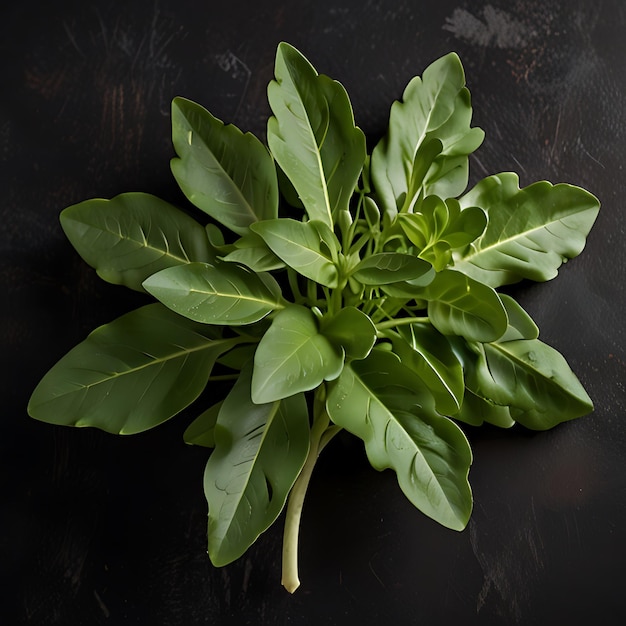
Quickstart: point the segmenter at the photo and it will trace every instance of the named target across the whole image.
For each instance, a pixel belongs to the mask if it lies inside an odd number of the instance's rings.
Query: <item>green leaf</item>
[[[242,132],[233,125],[225,125],[197,103],[178,97],[172,102],[172,134],[174,146],[178,157],[171,161],[171,169],[181,189],[192,203],[232,231],[241,235],[245,234],[249,225],[259,220],[276,218],[278,209],[278,187],[275,166],[269,152],[254,135]]]
[[[470,128],[472,116],[471,97],[468,89],[464,88],[458,93],[454,106],[454,112],[445,124],[431,134],[441,138],[444,146],[441,154],[436,157],[425,179],[423,196],[436,195],[443,198],[454,198],[460,195],[467,187],[469,175],[469,164],[468,155],[472,154],[482,143],[484,139],[484,132],[479,128]]]
[[[305,210],[296,190],[287,176],[280,167],[277,167],[277,174],[280,193],[282,197],[290,207],[297,209],[301,212],[299,215],[303,214]]]
[[[363,359],[370,353],[376,341],[377,335],[376,327],[367,315],[353,306],[347,306],[331,317],[326,316],[322,321],[321,330],[322,334],[335,344],[341,347],[349,359]]]
[[[259,343],[254,360],[254,372],[252,378],[252,400],[260,404],[277,400],[302,392],[314,389],[325,380],[331,380],[337,377],[343,368],[344,356],[342,350],[333,345],[319,330],[317,320],[311,310],[304,307],[293,305],[282,310],[274,318],[271,325]]]
[[[192,445],[197,445],[210,448],[215,448],[215,441],[214,432],[218,414],[224,401],[221,401],[210,407],[198,416],[187,428],[184,432],[183,437],[185,443]]]
[[[285,263],[272,252],[262,238],[254,232],[250,232],[234,242],[234,249],[223,257],[223,261],[239,263],[246,266],[256,273],[271,271],[284,268]]]
[[[195,261],[211,261],[215,257],[211,252],[202,226],[185,213],[157,197],[143,193],[125,193],[110,199],[91,199],[66,208],[60,215],[61,225],[66,235],[83,259],[96,270],[99,276],[110,283],[121,284],[142,292],[142,282],[151,275],[163,269]]]
[[[454,414],[454,418],[473,426],[480,426],[485,422],[501,428],[511,428],[515,423],[511,416],[509,407],[494,404],[476,395],[466,388],[463,400],[463,403],[458,413]]]
[[[256,405],[250,398],[250,367],[242,372],[241,376],[222,405],[215,429],[215,449],[208,461],[204,477],[204,487],[209,509],[208,534],[208,552],[214,565],[223,566],[239,558],[278,517],[289,493],[306,460],[309,447],[309,422],[306,402],[302,394],[277,402]]]
[[[425,384],[433,395],[438,412],[449,415],[457,413],[463,401],[464,385],[463,369],[458,359],[455,355],[448,340],[429,324],[416,323],[406,326],[400,326],[396,329],[399,335],[392,337],[394,351],[400,358],[403,364],[416,373]]]
[[[465,78],[463,68],[457,54],[451,53],[437,60],[424,71],[423,78],[415,77],[409,83],[400,102],[394,102],[391,109],[388,133],[373,150],[371,162],[371,173],[376,191],[385,212],[391,214],[410,204],[421,188],[423,195],[437,194],[445,198],[455,196],[462,192],[467,182],[467,155],[474,151],[482,141],[484,134],[479,128],[470,128],[471,108],[469,93],[464,86]],[[435,138],[441,142],[441,151],[434,151],[428,156],[433,160],[426,176],[419,174],[424,183],[420,185],[410,184],[417,162],[421,171],[425,166],[423,159],[416,158],[421,147]],[[455,176],[451,186],[448,180],[452,172]]]
[[[271,152],[297,192],[311,220],[319,220],[332,229],[336,212],[347,210],[366,157],[365,137],[360,129],[355,127],[352,109],[346,91],[338,82],[318,73],[302,54],[286,43],[281,43],[276,51],[275,80],[268,85],[268,97],[274,116],[268,120],[267,138]]]
[[[254,224],[252,230],[260,236],[274,253],[288,265],[306,277],[328,287],[335,288],[338,284],[338,273],[337,262],[340,245],[332,230],[320,221],[300,222],[286,218],[275,219]]]
[[[354,268],[352,276],[362,283],[368,285],[384,285],[399,282],[429,278],[432,272],[431,264],[410,254],[386,252],[371,255],[366,257]]]
[[[477,207],[468,207],[461,212],[459,202],[453,199],[449,199],[445,201],[449,209],[454,206],[454,212],[451,211],[451,218],[448,226],[442,236],[441,239],[450,245],[452,249],[464,247],[470,244],[484,232],[487,224],[487,218],[485,212],[481,209]]]
[[[420,198],[424,180],[430,169],[436,157],[441,154],[443,147],[442,142],[436,138],[424,141],[417,149],[414,159],[411,171],[407,192],[405,196],[401,212],[412,212],[416,201]]]
[[[539,329],[528,313],[511,296],[504,294],[498,294],[507,312],[508,324],[507,330],[498,341],[502,342],[520,339],[536,339],[539,335]]]
[[[212,261],[218,257],[222,257],[230,253],[234,248],[234,244],[226,244],[223,233],[217,225],[209,222],[205,227],[206,234],[213,257]]]
[[[556,350],[537,339],[528,339],[474,345],[477,357],[473,367],[468,368],[467,386],[477,395],[499,405],[509,406],[511,418],[529,428],[540,430],[549,429],[562,422],[582,416],[594,410],[592,402],[562,355]]]
[[[450,420],[437,414],[431,397],[415,374],[401,364],[394,353],[374,350],[367,359],[346,365],[339,378],[330,385],[327,402],[328,413],[333,422],[362,439],[370,462],[375,469],[391,468],[396,472],[401,489],[413,504],[424,513],[450,529],[462,530],[466,525],[472,509],[471,493],[467,478],[472,458],[470,447],[462,431]]]
[[[444,269],[450,262],[452,258],[452,249],[466,246],[476,239],[485,229],[487,222],[486,214],[478,207],[471,207],[462,212],[458,202],[453,199],[443,200],[436,196],[428,196],[416,207],[414,213],[398,215],[398,222],[410,241],[416,246],[419,256],[432,264],[437,271]]]
[[[493,289],[455,270],[443,270],[436,275],[434,280],[424,289],[423,297],[428,300],[428,314],[433,325],[444,335],[458,335],[470,340],[483,341],[494,341],[505,333],[508,322],[506,310],[498,295]]]
[[[151,304],[138,309],[98,328],[60,360],[43,378],[33,393],[28,406],[30,417],[54,424],[96,427],[111,433],[132,434],[147,430],[172,417],[196,399],[206,385],[216,358],[231,347],[237,340],[220,338],[216,329],[189,321],[171,312],[159,304]]]
[[[144,288],[169,308],[181,315],[203,323],[235,326],[256,322],[275,310],[282,308],[280,290],[275,280],[268,274],[256,274],[245,267],[229,263],[221,263],[215,266],[203,263],[192,263],[185,266],[166,269],[152,276],[144,282]]]
[[[578,255],[585,245],[586,237],[596,218],[599,210],[599,201],[592,195],[583,189],[566,184],[553,185],[546,181],[540,181],[520,190],[518,176],[513,173],[502,173],[484,179],[460,199],[461,207],[480,206],[488,215],[488,224],[484,234],[455,260],[455,268],[493,287],[515,282],[525,278],[538,281],[544,281],[554,278],[563,262]]]

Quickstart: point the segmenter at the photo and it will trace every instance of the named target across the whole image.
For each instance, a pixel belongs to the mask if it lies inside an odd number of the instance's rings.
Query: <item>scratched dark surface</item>
[[[2,372],[0,434],[0,624],[64,625],[343,624],[626,624],[626,399],[624,215],[626,143],[626,4],[621,0],[519,0],[414,2],[357,0],[193,2],[189,0],[23,2],[0,9],[0,263]],[[473,98],[476,124],[484,128],[487,139],[471,162],[472,179],[505,170],[518,171],[523,185],[542,179],[577,183],[593,191],[604,204],[583,256],[567,264],[551,284],[524,284],[514,290],[541,327],[543,339],[563,352],[597,404],[594,414],[545,433],[468,429],[476,458],[470,475],[476,504],[468,529],[460,534],[444,529],[419,514],[403,497],[392,474],[370,470],[359,442],[340,436],[320,459],[306,504],[301,536],[301,589],[291,597],[280,586],[281,523],[264,534],[246,556],[224,569],[213,569],[205,552],[206,509],[201,480],[206,452],[183,445],[181,431],[195,413],[188,412],[150,433],[121,439],[97,431],[65,429],[31,421],[24,412],[30,392],[47,368],[95,327],[145,301],[139,296],[100,281],[66,242],[57,221],[61,208],[87,198],[141,189],[180,203],[183,199],[170,174],[169,103],[178,94],[199,101],[220,118],[263,136],[268,110],[265,93],[277,43],[285,39],[300,48],[319,70],[342,81],[351,96],[357,122],[374,141],[385,129],[389,107],[411,77],[451,49],[461,54]]]

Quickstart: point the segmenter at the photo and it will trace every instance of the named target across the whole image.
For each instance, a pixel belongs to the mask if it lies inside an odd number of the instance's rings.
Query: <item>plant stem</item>
[[[429,317],[406,317],[404,318],[392,319],[385,321],[377,323],[376,326],[377,330],[383,330],[397,327],[397,326],[413,324],[414,323],[429,323]]]
[[[287,270],[288,279],[290,287],[296,303],[301,305],[306,299],[302,294],[299,288],[297,280],[297,273],[292,269],[288,267]]]
[[[282,578],[281,583],[289,593],[294,593],[300,584],[298,573],[298,542],[299,530],[305,495],[317,460],[320,452],[335,434],[342,429],[335,426],[329,426],[330,421],[323,402],[319,402],[318,392],[323,395],[322,387],[316,392],[315,405],[315,414],[310,436],[310,446],[308,455],[304,465],[290,493],[286,514],[283,542],[282,565]]]

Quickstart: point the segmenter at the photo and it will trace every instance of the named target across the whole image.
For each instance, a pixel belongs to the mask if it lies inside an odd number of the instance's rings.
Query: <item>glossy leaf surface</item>
[[[454,419],[461,421],[476,427],[480,426],[484,423],[488,423],[501,428],[511,428],[515,423],[512,417],[508,406],[497,405],[476,395],[471,390],[466,390],[464,396],[462,405],[459,411],[454,415]]]
[[[195,261],[209,262],[214,258],[202,226],[187,214],[168,203],[152,195],[143,193],[125,193],[110,199],[91,199],[69,207],[61,212],[60,221],[66,235],[83,259],[96,270],[100,277],[110,283],[121,284],[136,290],[143,291],[142,284],[145,279],[163,269]]]
[[[333,228],[335,212],[346,211],[366,157],[365,138],[361,130],[355,126],[351,105],[344,89],[339,83],[317,72],[304,56],[287,44],[281,43],[276,51],[275,80],[268,85],[268,98],[274,115],[268,122],[267,138],[273,156],[293,185],[311,220],[318,220]]]
[[[132,434],[147,430],[172,417],[196,399],[205,386],[217,357],[234,345],[232,339],[220,339],[216,329],[186,320],[157,303],[140,308],[98,328],[67,354],[46,374],[32,394],[28,409],[32,417],[51,423],[78,426],[92,426],[115,434]]]
[[[509,341],[519,339],[537,339],[539,335],[539,329],[528,313],[522,308],[520,304],[507,294],[499,294],[500,299],[504,306],[507,313],[508,324],[506,332],[497,340],[501,342]]]
[[[384,285],[402,281],[414,280],[429,276],[433,270],[431,264],[410,254],[384,252],[365,257],[354,269],[352,276],[360,282],[367,285]]]
[[[458,335],[475,341],[494,341],[503,335],[507,328],[508,320],[505,308],[497,293],[493,289],[455,270],[444,270],[437,274],[434,280],[424,290],[424,296],[428,301],[428,314],[433,325],[444,335]]]
[[[460,199],[461,207],[479,206],[488,213],[488,225],[483,235],[455,260],[455,268],[493,287],[515,282],[525,278],[538,281],[544,281],[554,278],[563,262],[578,255],[585,245],[586,237],[598,214],[599,202],[592,194],[580,188],[566,184],[553,185],[545,181],[538,182],[520,190],[518,175],[508,172],[486,178]]]
[[[231,230],[241,235],[245,234],[250,224],[263,219],[271,219],[277,216],[278,204],[278,185],[274,163],[268,151],[254,135],[242,132],[233,125],[225,125],[201,106],[178,96],[172,103],[172,138],[178,157],[172,160],[171,169],[180,187],[191,202],[206,213]]]
[[[181,315],[206,324],[235,325],[249,324],[258,321],[273,311],[282,307],[279,285],[268,275],[259,275],[244,267],[229,263],[222,263],[216,266],[202,263],[193,263],[180,268],[171,268],[154,275],[144,282],[144,288],[169,308]]]
[[[275,255],[259,235],[254,232],[249,232],[236,241],[233,246],[233,250],[223,257],[223,261],[238,263],[247,267],[256,273],[268,272],[286,267],[284,262]]]
[[[558,351],[537,339],[530,339],[484,344],[474,346],[477,356],[475,367],[469,370],[467,384],[474,393],[496,404],[509,406],[511,417],[528,428],[542,430],[550,428],[562,422],[587,414],[593,410],[593,403],[563,357]]]
[[[255,403],[271,402],[302,392],[314,389],[325,380],[331,380],[337,377],[342,370],[344,358],[343,351],[332,343],[319,331],[317,319],[310,309],[296,305],[285,308],[274,317],[271,326],[260,341],[254,357],[254,372],[252,378],[252,398]]]
[[[423,512],[445,526],[458,530],[464,529],[473,505],[467,477],[472,458],[468,442],[460,429],[450,420],[437,414],[428,392],[415,374],[401,364],[397,357],[389,352],[375,350],[367,359],[347,365],[338,379],[330,385],[327,408],[332,421],[363,440],[369,460],[373,467],[380,470],[391,468],[396,472],[401,489],[413,504]]]
[[[187,428],[184,432],[183,437],[185,443],[192,445],[197,445],[210,448],[215,447],[215,441],[214,432],[217,419],[222,402],[220,402],[207,409],[196,418]]]
[[[463,191],[467,180],[467,156],[479,146],[485,134],[478,128],[470,128],[471,112],[469,93],[465,87],[465,75],[457,54],[451,53],[432,63],[424,72],[422,78],[416,77],[411,80],[403,94],[402,101],[392,104],[388,132],[373,151],[371,168],[372,178],[385,211],[391,213],[396,212],[409,205],[411,200],[407,196],[410,189],[413,196],[425,185],[411,185],[417,154],[421,146],[429,140],[438,139],[442,146],[440,154],[430,154],[433,161],[432,172],[423,177],[424,182],[430,180],[429,193],[452,197]],[[448,172],[460,169],[461,175],[452,187],[446,179]],[[453,168],[448,167],[448,160],[453,160]]]
[[[398,222],[412,243],[416,246],[419,256],[428,261],[439,271],[445,268],[451,262],[453,249],[467,246],[484,232],[487,222],[486,214],[478,207],[469,207],[462,212],[457,201],[453,199],[445,201],[436,196],[429,196],[422,201],[414,213],[402,214],[398,215]]]
[[[399,337],[392,339],[395,353],[401,358],[403,364],[416,373],[433,395],[438,412],[449,415],[457,413],[463,401],[464,385],[463,370],[446,337],[440,334],[435,328],[428,324],[416,324],[405,326],[398,326]]]
[[[274,220],[259,222],[253,226],[253,231],[259,235],[273,252],[288,265],[304,276],[321,284],[333,288],[338,285],[338,274],[337,261],[340,245],[332,230],[321,221],[300,222],[287,218],[281,218]]]
[[[377,335],[376,327],[367,315],[355,307],[350,306],[342,309],[334,316],[323,320],[321,328],[322,332],[329,340],[342,348],[348,358],[363,359],[370,353],[376,341]]]
[[[204,487],[209,509],[208,534],[208,552],[214,565],[223,566],[240,557],[265,529],[272,524],[281,512],[288,494],[306,459],[309,447],[309,422],[306,402],[302,394],[277,402],[256,405],[250,398],[251,368],[246,368],[221,407],[215,428],[215,449],[208,461],[204,477]]]

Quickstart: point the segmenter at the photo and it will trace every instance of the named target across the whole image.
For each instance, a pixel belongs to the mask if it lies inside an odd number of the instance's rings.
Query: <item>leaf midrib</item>
[[[188,293],[194,293],[208,296],[206,297],[215,296],[222,298],[237,300],[243,300],[253,302],[270,306],[274,309],[280,305],[275,299],[263,299],[259,297],[247,296],[239,292],[236,294],[231,292],[209,291],[193,288],[184,289]],[[172,288],[173,291],[179,291],[175,288]]]
[[[373,401],[377,403],[382,408],[386,414],[392,416],[385,425],[385,434],[392,420],[402,431],[413,446],[417,454],[420,454],[425,460],[425,457],[421,449],[410,436],[395,415],[383,402],[373,390],[353,371],[353,374],[367,394],[368,400],[368,409]],[[432,469],[429,463],[425,461],[425,464],[428,468],[430,474],[435,481],[437,487],[443,498],[448,504],[449,509],[453,516],[458,519],[454,508],[451,503],[436,474]],[[413,455],[411,465],[414,465],[415,455]],[[385,436],[385,449],[387,452],[386,440]],[[371,421],[368,410],[368,419]],[[370,441],[374,438],[370,437]]]
[[[470,260],[494,249],[502,247],[513,241],[529,236],[533,233],[543,230],[547,230],[550,225],[561,223],[567,228],[567,224],[564,223],[564,219],[592,210],[590,207],[574,214],[570,214],[562,218],[551,220],[546,223],[506,238],[504,239],[500,239],[489,245],[478,249],[475,244],[471,244],[474,251],[470,254],[464,256],[459,260],[462,261],[473,262]],[[554,237],[556,237],[553,233],[549,233]]]
[[[252,458],[245,461],[249,464],[250,470],[246,472],[245,485],[237,495],[235,505],[233,509],[234,512],[227,524],[221,538],[223,540],[228,536],[228,532],[232,527],[233,522],[236,518],[242,502],[248,497],[246,493],[253,473],[259,464],[259,459],[263,451],[263,446],[275,417],[278,415],[280,407],[280,401],[273,401],[273,406],[263,426],[263,430],[259,444]],[[225,497],[223,503],[227,500],[228,496],[232,496],[232,492],[228,492],[227,489],[221,489],[214,483],[216,489],[224,493]],[[219,514],[213,517],[218,527],[222,519]],[[244,446],[248,445],[249,439],[246,435],[245,440],[237,439],[237,443],[244,441]],[[260,470],[264,477],[268,477],[261,467]],[[268,504],[271,504],[271,499],[268,498]],[[222,507],[218,513],[221,513]],[[223,545],[221,541],[219,546]],[[218,550],[218,553],[222,550]]]
[[[332,258],[325,255],[319,250],[310,247],[299,242],[293,240],[283,235],[276,232],[272,232],[270,229],[269,233],[270,235],[299,249],[312,253],[318,257],[332,265],[334,265]],[[284,261],[287,262],[286,259],[274,250],[272,251]]]
[[[302,97],[298,88],[298,79],[292,75],[290,66],[286,63],[285,64],[288,74],[295,92],[299,96],[297,101],[303,115],[303,119],[306,123],[306,129],[312,144],[316,148],[311,151],[315,153],[317,167],[323,193],[324,204],[326,211],[327,223],[332,225],[333,221],[328,190],[328,185],[325,174],[320,148],[317,143],[307,110]],[[331,127],[330,110],[329,103],[325,95],[321,94],[328,107],[329,115],[328,126],[324,138],[325,139]],[[315,75],[313,80],[318,81],[320,76]]]
[[[437,90],[434,94],[431,102],[429,102],[430,106],[427,116],[424,117],[425,123],[419,138],[413,150],[412,160],[410,161],[414,162],[418,150],[429,131],[427,129],[432,118],[434,110],[445,85],[446,81],[442,80]],[[425,84],[422,76],[421,81],[421,86],[424,88]],[[402,104],[408,109],[409,109],[408,105],[403,100]],[[454,114],[454,107],[453,107],[451,115]],[[458,91],[455,98],[455,101],[458,94]]]
[[[163,357],[159,357],[143,364],[127,370],[119,372],[113,372],[106,377],[92,383],[82,385],[78,388],[55,396],[47,402],[42,403],[36,406],[41,406],[62,397],[87,390],[115,379],[123,376],[133,374],[153,366],[161,365],[179,358],[200,351],[218,347],[221,344],[233,344],[239,340],[236,337],[229,339],[223,339],[213,340],[205,344],[192,348],[187,348]],[[103,374],[103,372],[89,368],[81,368],[84,370],[96,371]],[[137,352],[147,353],[139,349],[135,348]]]
[[[186,123],[183,127],[192,132],[191,138],[193,141],[194,135],[198,138],[202,146],[206,149],[217,169],[228,182],[230,189],[235,191],[235,196],[240,199],[240,206],[244,207],[248,215],[252,218],[252,223],[259,220],[248,200],[244,195],[242,190],[224,168],[221,162],[204,139],[202,132],[198,128],[179,107],[180,114]],[[211,174],[215,175],[211,170],[209,165],[194,157],[190,149],[186,149],[180,159],[182,163],[189,160],[199,163],[202,168]],[[222,125],[225,133],[231,135],[233,134],[227,126]],[[243,143],[245,136],[242,132],[237,138]],[[246,159],[246,176],[249,166],[249,160]],[[188,141],[184,143],[191,149],[192,143]],[[226,150],[226,145],[224,145],[224,153]]]
[[[530,371],[541,377],[542,380],[554,383],[554,379],[539,369],[531,366],[527,361],[506,349],[506,342],[499,343],[497,342],[493,342],[487,345],[504,354],[522,369],[527,372]],[[557,383],[556,386],[569,397],[581,402],[583,400],[574,394],[568,389]],[[513,340],[516,341],[539,341],[537,340]]]
[[[118,239],[118,243],[124,241],[131,242],[138,245],[138,249],[146,249],[161,253],[164,256],[178,261],[182,264],[190,263],[189,256],[182,257],[172,253],[170,248],[160,248],[148,243],[149,239],[143,231],[143,227],[141,230],[143,236],[141,240],[131,237],[118,230],[114,231],[107,227],[96,223],[91,223],[90,226],[96,230],[113,236]],[[69,221],[73,221],[79,224],[84,224],[85,222],[69,218],[65,218]],[[167,242],[166,234],[161,231],[164,241]],[[181,250],[186,253],[181,242]]]
[[[304,340],[297,344],[295,348],[291,352],[287,354],[285,358],[281,360],[278,366],[273,369],[271,376],[265,378],[269,380],[275,376],[277,372],[284,368],[285,364],[289,362],[293,358],[310,342],[312,342],[321,334],[316,331],[316,333],[312,335],[305,335],[295,330],[291,332],[295,332],[304,336]],[[292,343],[289,345],[293,345]]]

